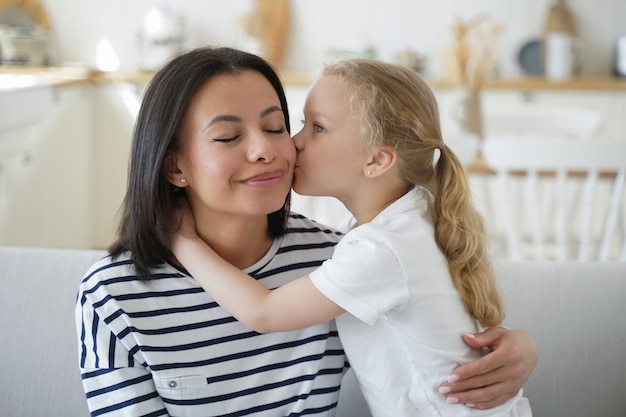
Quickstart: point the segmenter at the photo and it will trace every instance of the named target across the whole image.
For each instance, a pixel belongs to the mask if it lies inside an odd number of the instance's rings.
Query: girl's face
[[[361,137],[358,118],[350,112],[346,104],[346,90],[334,76],[322,76],[311,88],[306,101],[304,111],[304,125],[301,131],[293,138],[297,151],[293,188],[298,194],[335,197],[345,203],[349,193],[353,192],[357,180],[363,177],[363,165],[367,157],[367,153]]]
[[[172,184],[185,188],[197,221],[212,217],[239,215],[248,216],[264,216],[281,208],[290,189],[295,158],[295,148],[286,127],[278,95],[265,77],[254,71],[245,71],[238,75],[225,74],[212,77],[198,90],[190,102],[182,123],[181,150],[173,156],[168,169],[168,178]]]

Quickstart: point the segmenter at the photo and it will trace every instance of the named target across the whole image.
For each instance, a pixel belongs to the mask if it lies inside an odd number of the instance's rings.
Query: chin
[[[294,179],[294,181],[292,184],[292,190],[297,193],[301,195],[310,195],[306,185],[304,185],[302,181],[298,181],[297,179]]]
[[[266,200],[256,200],[252,204],[258,207],[257,211],[261,211],[267,214],[275,212],[280,210],[284,205],[286,199],[291,189],[290,187],[285,193],[275,194],[269,194],[265,196]]]
[[[320,192],[317,192],[314,187],[309,187],[301,185],[296,182],[292,186],[292,190],[298,194],[304,196],[325,196],[325,194]]]

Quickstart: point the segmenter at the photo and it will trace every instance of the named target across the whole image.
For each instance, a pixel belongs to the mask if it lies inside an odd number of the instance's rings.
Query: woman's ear
[[[367,178],[375,178],[385,173],[395,165],[397,160],[397,154],[394,148],[386,146],[377,146],[372,150],[365,166],[364,167],[364,172]]]
[[[182,172],[178,166],[177,161],[177,156],[175,152],[169,151],[165,157],[163,165],[164,174],[167,180],[173,185],[177,187],[182,188],[186,187],[188,183]]]

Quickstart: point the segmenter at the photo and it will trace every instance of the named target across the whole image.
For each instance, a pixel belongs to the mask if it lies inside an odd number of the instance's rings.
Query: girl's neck
[[[218,254],[228,262],[240,269],[244,269],[252,265],[264,256],[271,247],[273,241],[268,232],[268,225],[267,216],[254,217],[232,216],[225,218],[210,218],[198,216],[196,219],[197,231],[200,237]]]
[[[358,194],[353,198],[342,201],[346,207],[352,214],[356,221],[356,226],[370,222],[384,210],[407,193],[409,190],[404,186],[400,187],[395,187],[382,190],[371,190],[367,193],[363,192]]]

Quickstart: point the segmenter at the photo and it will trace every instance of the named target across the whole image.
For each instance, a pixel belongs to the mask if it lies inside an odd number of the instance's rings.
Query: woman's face
[[[293,189],[301,195],[333,196],[345,202],[346,194],[353,190],[355,180],[363,175],[363,163],[368,156],[360,134],[360,128],[358,118],[350,112],[346,104],[346,90],[334,76],[322,76],[312,87],[307,97],[304,110],[304,127],[293,139],[297,149],[297,158],[294,173]]]
[[[175,169],[168,169],[168,178],[172,184],[185,189],[196,216],[217,215],[264,216],[281,208],[290,189],[295,158],[295,148],[286,127],[283,111],[277,94],[267,79],[256,71],[245,71],[238,75],[225,74],[212,77],[198,90],[190,102],[183,121],[180,152],[174,156]]]

